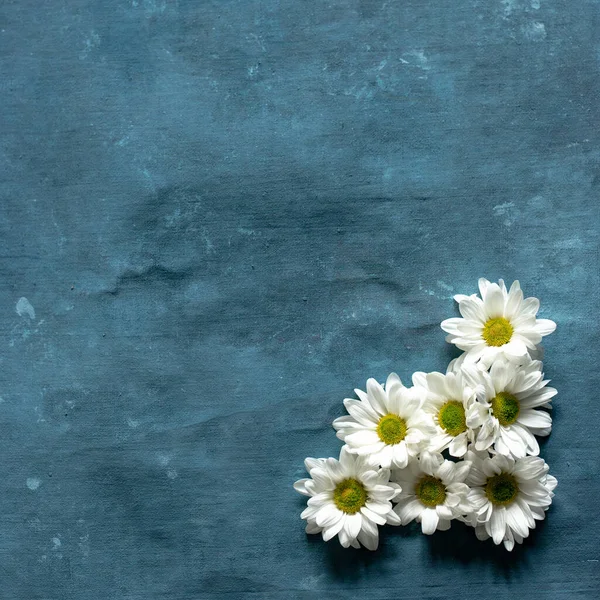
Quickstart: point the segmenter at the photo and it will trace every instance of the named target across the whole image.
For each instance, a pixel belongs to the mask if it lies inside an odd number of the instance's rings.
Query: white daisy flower
[[[350,452],[363,456],[369,455],[371,461],[385,468],[395,467],[404,468],[408,463],[409,457],[415,457],[419,452],[421,443],[435,432],[431,419],[422,409],[422,404],[425,398],[425,391],[421,388],[406,388],[394,372],[388,377],[384,388],[372,378],[367,381],[367,392],[356,389],[355,392],[361,400],[345,399],[343,403],[350,415],[338,418],[332,423],[337,432],[337,437],[346,443]]]
[[[444,460],[441,454],[432,454],[424,452],[418,460],[411,461],[407,468],[393,471],[391,479],[400,484],[402,490],[394,510],[399,516],[404,526],[414,520],[420,523],[424,534],[431,535],[437,530],[449,530],[451,520],[461,517],[472,510],[467,499],[469,488],[465,483],[470,467],[470,462],[466,461],[455,462]]]
[[[491,537],[496,545],[503,543],[507,550],[512,550],[515,543],[521,543],[529,534],[529,530],[535,528],[535,520],[544,520],[546,511],[551,504],[557,482],[555,478],[548,474],[548,466],[542,458],[532,456],[516,459],[498,454],[484,459],[476,453],[469,451],[466,458],[473,462],[466,481],[471,488],[468,498],[473,507],[472,517],[468,522],[475,527],[476,536],[482,540]]]
[[[552,320],[536,318],[539,307],[539,300],[533,297],[524,299],[519,282],[515,281],[508,292],[502,279],[496,284],[482,278],[478,281],[481,297],[461,295],[455,295],[462,318],[453,318],[442,321],[441,328],[448,333],[446,340],[466,352],[465,362],[475,362],[480,360],[488,367],[499,355],[516,362],[523,356],[535,351],[542,338],[555,330],[556,325]]]
[[[473,430],[467,427],[466,415],[472,404],[476,402],[475,392],[468,384],[461,371],[455,372],[449,371],[445,375],[437,372],[429,373],[414,373],[413,378],[414,386],[424,388],[427,394],[423,408],[425,412],[431,415],[437,432],[430,438],[429,449],[433,452],[441,452],[447,448],[452,456],[461,457],[466,453],[469,442],[473,441]]]
[[[544,380],[541,361],[532,361],[522,366],[516,366],[505,360],[497,360],[491,367],[489,373],[473,367],[464,367],[463,372],[465,377],[477,391],[478,402],[471,404],[467,414],[467,425],[471,428],[479,428],[475,440],[475,449],[479,451],[486,450],[493,446],[498,453],[521,458],[527,455],[538,455],[540,448],[534,436],[548,436],[551,430],[552,420],[548,412],[539,409],[540,407],[551,408],[550,401],[556,394],[558,390],[547,386],[550,380]]]
[[[305,465],[310,477],[295,482],[294,487],[299,493],[309,497],[306,508],[300,517],[307,520],[306,532],[310,534],[321,533],[325,542],[338,535],[342,546],[359,548],[361,544],[371,551],[378,548],[378,525],[390,524],[399,526],[400,520],[393,511],[391,502],[402,490],[396,483],[390,482],[390,470],[373,467],[365,458],[351,454],[344,446],[340,453],[339,461],[333,458],[323,459],[306,458]]]

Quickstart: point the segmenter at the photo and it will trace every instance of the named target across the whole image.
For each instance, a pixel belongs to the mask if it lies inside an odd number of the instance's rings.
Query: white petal
[[[470,296],[462,294],[457,294],[453,296],[453,299],[458,303],[459,303],[464,300],[469,298]]]
[[[511,529],[522,537],[527,537],[528,531],[527,521],[525,517],[517,504],[513,503],[506,508],[506,523]]]
[[[322,528],[317,525],[314,521],[308,521],[306,525],[306,526],[305,530],[307,534],[316,534],[321,532]]]
[[[334,490],[335,484],[326,470],[325,465],[312,469],[310,473],[311,477],[315,483],[315,489],[320,492],[330,490]]]
[[[379,414],[384,415],[388,413],[387,400],[387,394],[379,383],[375,379],[371,378],[367,381],[367,391],[371,405]]]
[[[548,490],[551,492],[556,488],[557,484],[557,480],[554,476],[550,475],[548,475],[545,484]]]
[[[536,321],[535,328],[536,332],[543,336],[548,335],[555,331],[556,327],[556,323],[551,320],[547,319],[537,319]]]
[[[453,512],[452,511],[449,507],[442,504],[440,504],[435,507],[436,512],[440,520],[451,520],[454,516]]]
[[[503,352],[510,357],[521,357],[527,354],[527,347],[525,343],[519,339],[513,337],[510,342],[501,347]]]
[[[408,455],[406,445],[404,442],[402,442],[393,446],[393,462],[395,466],[399,468],[405,468],[408,462]]]
[[[442,398],[446,398],[448,396],[448,392],[444,375],[438,372],[434,372],[427,374],[426,378],[428,387],[431,392]]]
[[[363,515],[375,523],[382,525],[386,524],[387,518],[387,514],[384,516],[375,512],[364,506],[359,510]]]
[[[311,469],[320,466],[324,461],[324,459],[317,459],[309,457],[307,457],[304,462],[305,466],[307,472],[310,472]]]
[[[495,508],[492,512],[488,531],[493,539],[494,543],[497,545],[501,543],[504,537],[506,529],[506,511],[504,507]]]
[[[401,381],[399,376],[394,372],[391,372],[386,380],[385,389],[388,392],[390,388],[398,386],[403,387],[403,385]]]
[[[511,319],[518,314],[523,300],[523,293],[520,289],[519,282],[515,281],[512,285],[509,292],[506,305],[505,314],[507,318]]]
[[[356,457],[351,454],[347,446],[343,446],[340,452],[339,462],[345,471],[348,475],[353,475],[356,463]]]
[[[488,280],[482,277],[478,281],[478,285],[480,293],[482,299],[485,300],[486,295],[488,287],[489,287],[490,283]]]
[[[317,525],[324,528],[328,527],[338,522],[343,517],[343,513],[336,506],[332,504],[326,504],[320,508],[316,516],[315,520]]]
[[[414,386],[417,386],[426,388],[427,386],[426,377],[426,373],[422,372],[415,372],[412,376],[412,381]]]
[[[357,431],[345,436],[345,441],[349,446],[357,447],[364,446],[376,444],[381,441],[376,431],[365,429]]]
[[[401,525],[401,520],[397,513],[392,510],[386,514],[387,520],[387,524],[389,524],[393,526],[396,526]]]
[[[439,520],[439,518],[435,509],[427,508],[421,513],[421,520],[422,532],[427,535],[430,535],[434,533],[437,527]]]
[[[548,466],[543,459],[535,456],[529,456],[516,461],[513,471],[513,474],[520,480],[529,480],[538,479],[548,472]]]
[[[552,419],[548,413],[541,410],[534,410],[530,409],[521,411],[518,417],[517,422],[527,427],[539,429],[544,428],[550,428],[552,424]]]
[[[345,515],[345,519],[344,528],[350,539],[355,539],[358,535],[361,529],[362,521],[362,517],[360,513],[354,513],[356,514],[348,515],[350,514]]]
[[[351,545],[352,541],[352,540],[348,535],[344,526],[340,531],[339,534],[339,540],[342,547],[347,548]]]
[[[442,455],[437,455],[439,459],[432,469],[432,473],[427,473],[437,477],[441,479],[445,486],[452,483],[454,477],[455,467],[456,463],[448,460],[443,460]],[[424,460],[422,456],[421,461]]]
[[[490,284],[487,289],[486,296],[484,300],[486,314],[487,318],[494,318],[503,317],[504,313],[504,296],[501,290],[497,284]]]
[[[522,302],[521,309],[521,314],[536,315],[539,310],[540,304],[538,298],[531,297],[526,299]]]
[[[368,427],[378,423],[379,417],[370,406],[365,403],[364,402],[352,399],[344,399],[344,406],[350,415],[365,426]]]
[[[451,318],[443,321],[440,326],[445,331],[450,334],[458,334],[458,325],[464,321],[462,318]]]
[[[464,318],[468,320],[473,321],[482,327],[486,319],[486,316],[482,306],[481,306],[474,300],[469,298],[462,301],[459,305],[459,310],[461,314]]]
[[[398,504],[393,510],[400,516],[403,526],[409,523],[419,516],[424,509],[423,505],[415,496]]]
[[[379,538],[377,532],[376,534],[372,534],[362,530],[358,535],[358,540],[363,546],[369,550],[373,551],[377,550]]]
[[[453,438],[449,445],[449,452],[451,456],[458,457],[463,457],[467,450],[467,436],[465,432]]]
[[[344,515],[334,523],[328,526],[323,529],[322,537],[324,541],[328,541],[337,535],[344,526],[346,516]]]
[[[304,478],[306,479],[301,479],[297,481],[293,484],[294,489],[301,494],[307,496],[311,496],[312,494],[306,488],[305,483],[311,480]]]

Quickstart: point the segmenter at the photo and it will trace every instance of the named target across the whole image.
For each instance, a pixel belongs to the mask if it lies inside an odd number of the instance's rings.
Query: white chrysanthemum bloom
[[[399,526],[400,520],[393,511],[391,502],[402,490],[396,483],[390,482],[390,470],[375,468],[366,458],[351,454],[344,446],[340,453],[339,461],[333,458],[323,459],[306,458],[305,465],[310,477],[295,482],[294,487],[299,493],[309,497],[306,508],[300,517],[307,520],[306,532],[310,534],[321,533],[325,542],[337,535],[342,546],[359,548],[361,544],[371,551],[378,548],[378,525],[390,524]]]
[[[421,388],[406,388],[394,372],[387,378],[385,389],[373,378],[367,380],[367,392],[356,389],[355,392],[361,400],[345,399],[344,404],[349,414],[334,420],[333,425],[337,432],[337,437],[346,443],[351,453],[369,457],[372,462],[386,468],[394,467],[405,468],[410,457],[418,456],[420,445],[435,432],[431,419],[421,408],[425,397],[425,390]]]
[[[467,413],[467,425],[471,428],[479,428],[475,440],[475,449],[479,451],[486,450],[493,446],[498,453],[521,458],[529,454],[537,456],[539,452],[539,446],[535,436],[548,436],[551,430],[552,420],[548,412],[539,409],[540,407],[551,408],[550,401],[556,394],[558,390],[547,386],[550,380],[544,380],[541,361],[532,361],[522,366],[516,366],[506,360],[497,360],[491,367],[489,373],[473,367],[463,367],[464,376],[476,390],[478,402],[472,404]]]
[[[467,522],[474,526],[477,537],[482,540],[491,537],[496,545],[503,543],[507,550],[512,550],[515,543],[521,543],[529,534],[529,530],[535,528],[535,520],[544,520],[546,511],[551,504],[557,482],[555,478],[548,474],[548,466],[542,458],[532,456],[516,459],[498,454],[491,457],[483,458],[476,453],[469,451],[466,458],[473,463],[466,480],[471,488],[468,498],[473,507],[473,513]]]
[[[431,415],[437,432],[429,439],[429,451],[434,452],[441,452],[447,448],[452,456],[461,457],[466,453],[469,442],[473,441],[474,431],[467,426],[466,415],[476,400],[475,392],[467,382],[461,371],[455,372],[449,370],[445,375],[437,372],[427,373],[415,373],[412,378],[414,386],[426,389],[426,399],[423,406],[424,411]]]
[[[431,535],[437,530],[449,530],[451,520],[459,518],[473,510],[467,499],[469,488],[465,483],[470,467],[470,462],[466,461],[455,462],[444,460],[441,454],[424,452],[419,458],[410,462],[407,468],[392,471],[392,480],[400,484],[402,490],[394,510],[399,516],[404,526],[414,520],[420,523],[424,534]]]
[[[556,325],[552,320],[536,318],[539,307],[539,300],[533,297],[524,299],[519,282],[515,281],[508,292],[502,279],[497,285],[481,277],[479,281],[480,298],[476,295],[456,295],[455,299],[458,303],[462,318],[450,318],[441,323],[442,329],[448,333],[446,340],[466,352],[465,361],[470,362],[482,361],[488,367],[499,355],[518,363],[520,358],[535,351],[542,338],[555,330]]]

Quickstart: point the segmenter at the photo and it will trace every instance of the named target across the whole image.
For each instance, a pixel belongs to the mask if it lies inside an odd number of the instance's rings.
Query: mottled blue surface
[[[0,114],[0,516],[0,595],[3,600],[295,599],[594,598],[599,597],[599,353],[600,3],[594,0],[212,1],[170,0],[3,0],[0,6],[1,109]],[[379,552],[350,551],[305,535],[299,516],[304,501],[290,487],[303,473],[303,457],[337,455],[340,445],[329,423],[344,412],[341,400],[372,376],[381,380],[394,369],[406,380],[414,370],[442,370],[454,355],[438,323],[455,312],[452,293],[473,293],[481,276],[521,280],[526,293],[542,298],[542,315],[559,323],[546,345],[546,371],[558,389],[553,433],[541,450],[560,483],[547,521],[514,554],[477,541],[463,526],[427,539],[411,527],[385,530]]]

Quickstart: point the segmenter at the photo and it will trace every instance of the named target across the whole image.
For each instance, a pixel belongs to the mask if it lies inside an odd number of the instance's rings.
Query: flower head
[[[532,361],[522,366],[516,366],[504,360],[497,360],[491,367],[489,373],[472,367],[463,367],[463,374],[477,391],[478,401],[470,406],[466,419],[470,427],[479,428],[475,440],[475,449],[479,451],[488,449],[493,446],[497,453],[521,458],[527,455],[539,455],[539,447],[534,435],[547,436],[551,432],[552,420],[550,414],[538,408],[550,408],[550,399],[556,395],[557,390],[547,386],[550,380],[544,380],[542,365],[539,361]]]
[[[333,458],[323,459],[306,458],[305,465],[310,477],[296,481],[293,487],[300,493],[309,497],[306,508],[300,517],[307,520],[306,532],[310,534],[321,533],[324,540],[327,541],[338,535],[342,547],[352,546],[358,548],[361,544],[371,551],[378,547],[378,525],[390,524],[399,526],[400,520],[393,511],[391,501],[402,491],[398,484],[390,482],[390,470],[376,468],[363,457],[352,455],[344,446],[340,453],[339,461]]]
[[[473,506],[473,513],[467,522],[475,527],[478,539],[492,538],[495,544],[503,543],[507,550],[512,550],[515,543],[521,543],[529,534],[529,530],[535,528],[535,520],[544,520],[546,511],[551,504],[557,482],[555,478],[548,474],[548,466],[542,458],[530,456],[518,459],[497,454],[491,457],[484,458],[478,453],[469,451],[466,458],[473,463],[466,480],[471,488],[468,498]]]
[[[470,512],[471,508],[467,500],[468,486],[464,483],[470,468],[470,461],[455,462],[444,460],[441,454],[432,454],[425,452],[419,458],[410,462],[407,468],[393,471],[392,479],[401,485],[402,490],[398,498],[398,503],[394,508],[404,526],[414,520],[421,523],[423,533],[429,535],[438,530],[448,530],[451,520],[461,517]]]
[[[369,456],[372,462],[386,468],[393,467],[404,468],[408,463],[409,457],[417,456],[421,445],[434,431],[430,417],[421,409],[425,396],[425,390],[418,388],[406,388],[394,372],[387,378],[385,389],[374,379],[367,380],[367,392],[354,390],[361,400],[345,399],[343,403],[350,415],[338,418],[332,423],[337,432],[337,437],[347,444],[349,452],[363,456]]]
[[[432,452],[440,452],[447,449],[452,456],[461,457],[466,453],[468,443],[473,440],[473,430],[468,427],[466,416],[472,405],[476,400],[475,394],[460,370],[456,372],[449,371],[445,374],[436,372],[430,373],[414,373],[413,382],[416,387],[423,387],[426,391],[426,398],[423,408],[425,412],[431,415],[436,429],[435,433],[430,439],[429,448]]]
[[[458,303],[462,318],[453,318],[442,321],[441,328],[448,333],[447,340],[466,352],[465,361],[470,362],[482,361],[487,367],[499,356],[503,356],[508,360],[519,362],[522,357],[535,351],[542,338],[555,330],[556,325],[552,320],[536,318],[539,307],[539,299],[531,297],[524,299],[519,282],[515,281],[507,292],[503,279],[497,284],[482,278],[478,281],[481,298],[476,295],[456,295],[455,299]]]

